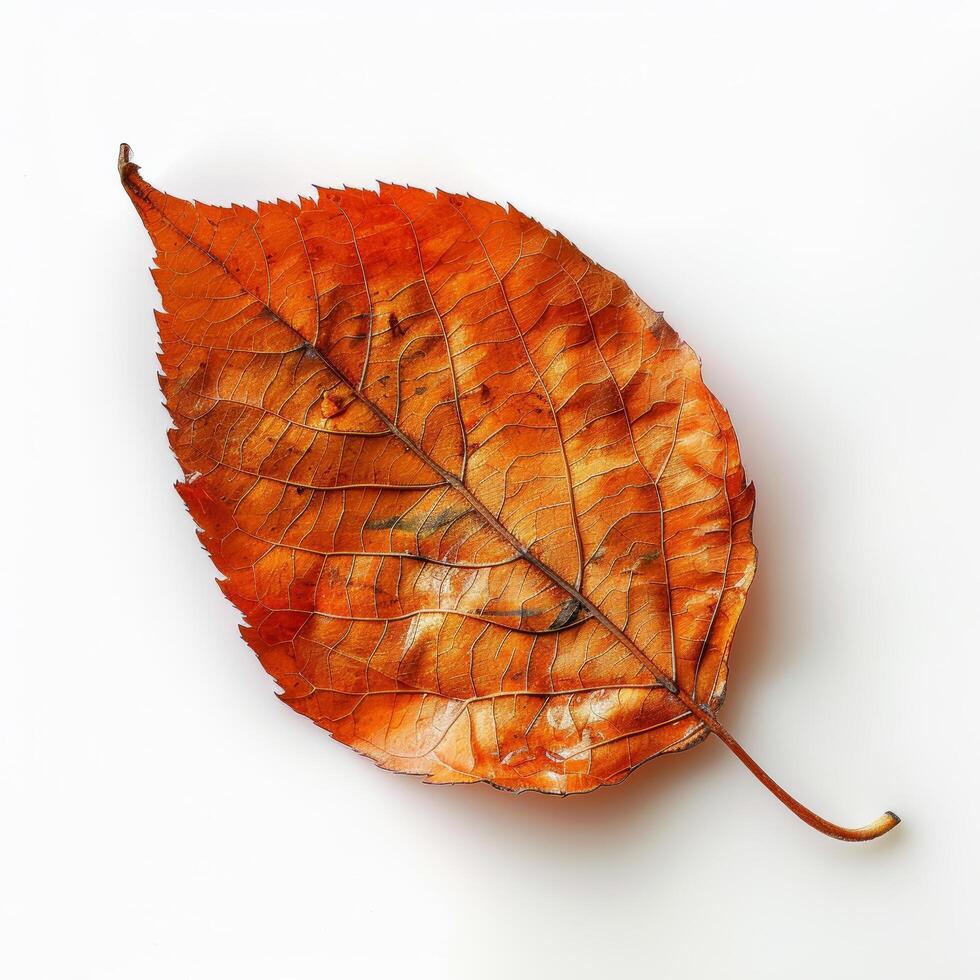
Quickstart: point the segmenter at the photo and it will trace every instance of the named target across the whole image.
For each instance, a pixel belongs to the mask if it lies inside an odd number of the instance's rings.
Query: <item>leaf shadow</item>
[[[672,810],[669,821],[673,826],[691,802],[689,798],[698,781],[708,781],[723,749],[711,739],[691,749],[652,760],[642,765],[621,783],[586,793],[559,797],[533,792],[517,794],[496,790],[486,784],[467,784],[432,787],[416,779],[402,780],[403,791],[415,798],[411,805],[435,806],[481,838],[487,847],[511,851],[518,840],[522,849],[547,855],[590,854],[595,858],[630,850],[630,844],[642,845],[649,854],[659,814],[666,808]],[[661,839],[673,850],[677,841]]]

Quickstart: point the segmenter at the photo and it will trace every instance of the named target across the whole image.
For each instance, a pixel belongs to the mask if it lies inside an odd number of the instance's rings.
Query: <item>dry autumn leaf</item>
[[[164,195],[143,180],[123,144],[119,174],[156,247],[163,393],[174,423],[169,438],[187,479],[177,485],[222,576],[221,587],[244,615],[243,636],[281,687],[283,701],[383,767],[441,783],[485,781],[506,789],[576,794],[617,782],[657,755],[689,748],[713,732],[789,808],[819,831],[851,841],[875,838],[899,822],[891,812],[859,830],[839,828],[806,809],[769,778],[716,719],[726,689],[729,647],[756,564],[750,529],[754,500],[728,414],[704,384],[696,354],[622,281],[523,213],[463,196],[382,184],[380,192],[318,189],[318,199],[220,208]]]

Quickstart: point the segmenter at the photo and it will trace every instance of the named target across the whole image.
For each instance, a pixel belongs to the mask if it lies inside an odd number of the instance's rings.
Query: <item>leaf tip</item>
[[[139,166],[132,161],[132,151],[130,146],[125,143],[121,143],[119,149],[117,161],[117,167],[121,181],[124,185],[131,174],[139,170]]]

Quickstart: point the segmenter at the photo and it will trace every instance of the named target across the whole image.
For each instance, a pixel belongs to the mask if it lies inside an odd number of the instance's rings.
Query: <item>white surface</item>
[[[160,3],[20,5],[4,14],[3,278],[3,641],[0,973],[14,980],[41,978],[291,978],[357,976],[413,978],[713,976],[759,978],[977,977],[978,861],[978,307],[980,10],[972,3],[497,4]],[[379,771],[284,707],[246,646],[177,496],[157,387],[149,240],[115,179],[119,141],[130,141],[147,178],[169,191],[220,203],[299,195],[310,183],[364,185],[376,177],[512,200],[629,280],[701,353],[708,382],[731,411],[758,495],[759,571],[737,639],[725,722],[775,776],[830,819],[861,823],[892,807],[905,823],[875,845],[842,845],[811,832],[774,801],[717,742],[648,765],[619,787],[579,798],[512,797],[483,787],[436,788]]]

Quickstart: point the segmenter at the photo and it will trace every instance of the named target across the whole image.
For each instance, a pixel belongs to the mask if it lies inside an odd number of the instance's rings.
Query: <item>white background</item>
[[[3,619],[0,973],[21,978],[164,978],[453,977],[976,977],[978,973],[978,468],[980,10],[968,2],[556,4],[197,2],[89,3],[17,5],[4,13],[2,206]],[[481,786],[442,788],[381,772],[283,706],[244,643],[176,493],[157,385],[149,240],[116,180],[119,141],[130,141],[146,177],[168,191],[217,203],[296,196],[314,183],[369,185],[375,177],[514,201],[624,277],[702,354],[707,380],[731,412],[758,495],[759,570],[735,645],[726,723],[777,779],[833,820],[861,823],[892,807],[905,822],[873,845],[845,845],[819,836],[782,809],[718,742],[645,766],[621,786],[578,798],[513,797]]]

